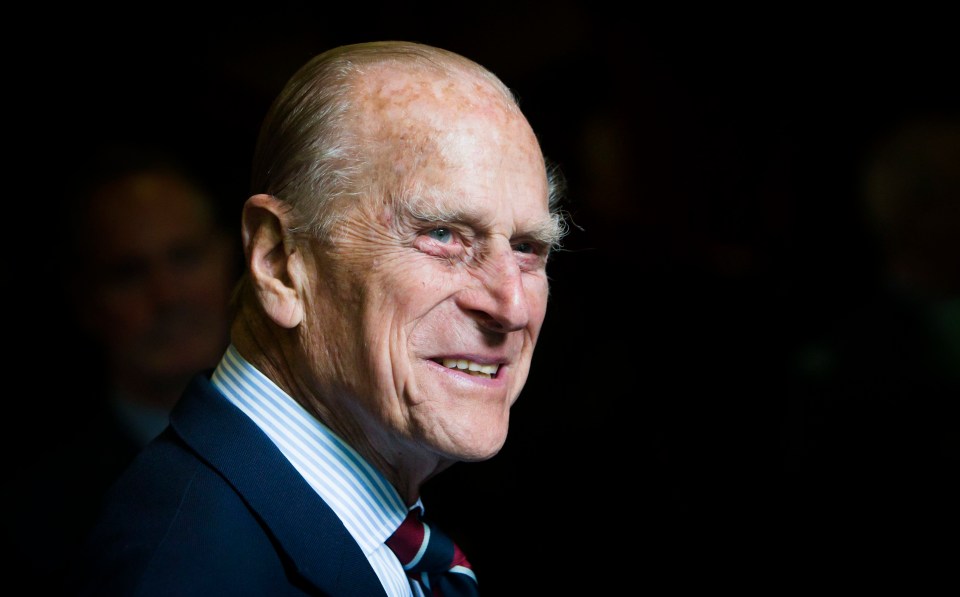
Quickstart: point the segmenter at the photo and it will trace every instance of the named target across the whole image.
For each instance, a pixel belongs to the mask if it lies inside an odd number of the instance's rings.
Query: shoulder
[[[180,595],[224,593],[231,594],[284,594],[288,584],[281,555],[275,549],[268,531],[224,478],[172,438],[166,437],[148,447],[111,489],[108,494],[98,522],[84,549],[84,578],[73,578],[92,594],[111,595]]]

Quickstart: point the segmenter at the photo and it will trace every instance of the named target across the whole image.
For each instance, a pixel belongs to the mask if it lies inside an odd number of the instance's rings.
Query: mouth
[[[482,364],[465,359],[459,359],[445,358],[435,360],[440,364],[450,369],[454,369],[462,371],[470,375],[490,379],[496,376],[499,368],[499,364]]]

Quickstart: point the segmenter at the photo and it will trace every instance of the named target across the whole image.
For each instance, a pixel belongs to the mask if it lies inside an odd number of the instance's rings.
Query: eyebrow
[[[479,210],[459,207],[450,208],[445,206],[449,202],[439,201],[430,201],[427,197],[418,196],[398,203],[398,208],[417,220],[429,223],[460,222],[473,225],[478,228],[483,228],[484,219]],[[563,228],[560,216],[554,213],[548,213],[544,217],[513,234],[511,238],[528,238],[552,247],[558,246],[563,234]],[[440,199],[435,196],[431,199]]]

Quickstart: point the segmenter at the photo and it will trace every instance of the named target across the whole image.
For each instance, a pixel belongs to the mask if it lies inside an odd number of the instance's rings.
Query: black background
[[[60,255],[49,255],[49,216],[57,206],[59,174],[102,140],[119,135],[168,145],[200,165],[236,217],[248,191],[249,165],[260,119],[288,76],[311,56],[335,44],[376,39],[411,39],[455,50],[487,66],[515,90],[547,154],[568,178],[572,234],[551,263],[552,299],[528,386],[515,408],[510,438],[502,453],[489,462],[456,466],[426,487],[427,504],[462,543],[489,595],[521,594],[542,574],[558,574],[549,589],[636,585],[640,591],[663,583],[734,587],[815,585],[831,571],[847,571],[846,580],[887,579],[932,533],[952,524],[941,479],[956,478],[957,461],[925,449],[901,450],[943,421],[922,418],[906,433],[895,413],[873,418],[867,449],[824,439],[829,433],[868,437],[859,426],[872,410],[817,408],[819,398],[799,391],[797,360],[806,344],[854,319],[877,287],[883,261],[858,201],[860,168],[871,145],[909,117],[958,117],[958,42],[947,15],[917,7],[908,13],[815,10],[808,6],[772,10],[615,8],[601,3],[567,1],[541,6],[493,2],[459,9],[445,3],[331,9],[322,3],[284,3],[217,10],[162,3],[120,10],[59,9],[10,21],[22,41],[8,40],[6,253],[12,378],[23,378],[23,389],[8,394],[10,446],[49,441],[43,417],[56,416],[59,400],[83,400],[83,390],[46,392],[64,354],[62,304],[51,283]]]

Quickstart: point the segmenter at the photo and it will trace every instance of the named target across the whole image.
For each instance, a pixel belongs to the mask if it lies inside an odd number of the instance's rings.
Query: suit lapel
[[[243,413],[223,397],[204,376],[199,376],[191,384],[171,416],[171,426],[200,457],[221,474],[265,524],[301,574],[320,589],[332,595],[371,596],[385,593],[378,578],[357,544],[335,514],[300,475],[268,437]]]

